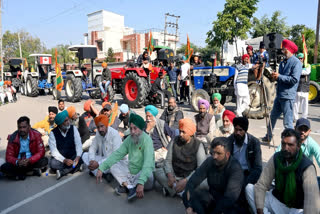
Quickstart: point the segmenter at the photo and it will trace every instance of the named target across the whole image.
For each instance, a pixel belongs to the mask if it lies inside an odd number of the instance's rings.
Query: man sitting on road
[[[118,107],[117,104],[115,106],[113,110],[112,105],[110,102],[103,102],[102,105],[102,109],[100,113],[101,114],[103,114],[109,117],[110,118],[109,125],[111,127],[118,131],[120,123],[121,123],[120,119],[116,116],[118,115],[113,116],[113,114],[117,114],[118,110],[117,112]],[[114,119],[112,122],[112,117],[114,117]]]
[[[208,113],[208,108],[209,110],[210,105],[208,101],[204,99],[200,99],[198,102],[199,114],[195,115],[195,119],[197,127],[196,136],[199,139],[204,143],[205,149],[207,153],[208,149],[209,144],[213,139],[214,134],[216,129],[215,122],[213,115]]]
[[[213,105],[211,107],[210,105],[209,113],[213,115],[215,118],[216,127],[219,127],[223,125],[222,116],[223,112],[225,111],[225,107],[220,103],[222,97],[220,93],[214,93],[212,96]]]
[[[163,112],[160,118],[162,120],[164,120],[167,125],[171,128],[175,129],[179,129],[179,121],[184,118],[184,115],[181,109],[177,106],[176,100],[174,97],[170,97],[168,101],[168,106]]]
[[[65,103],[66,102],[62,99],[61,98],[58,102],[58,108],[59,112],[61,112],[65,110],[66,110]]]
[[[287,128],[281,133],[281,152],[277,152],[269,160],[264,168],[258,181],[254,186],[250,184],[246,187],[246,196],[249,204],[253,211],[258,214],[267,213],[297,213],[314,214],[320,212],[320,205],[319,190],[317,182],[316,172],[315,168],[310,159],[303,154],[301,147],[300,136],[295,130]],[[268,191],[274,179],[275,179],[275,189]]]
[[[45,119],[41,121],[34,124],[32,128],[37,130],[38,131],[42,134],[42,138],[44,146],[47,147],[48,145],[49,135],[52,129],[56,127],[54,120],[55,117],[58,112],[58,111],[57,107],[53,106],[49,106],[48,109],[49,115],[45,117]]]
[[[168,146],[168,151],[167,156],[164,163],[164,167],[156,169],[155,174],[155,178],[160,184],[163,187],[163,191],[166,196],[168,194],[173,197],[176,194],[180,194],[182,197],[182,194],[189,178],[190,178],[196,168],[198,168],[206,158],[206,156],[203,144],[198,139],[194,138],[196,127],[193,121],[188,118],[179,120],[179,127],[180,135],[176,137],[172,140]]]
[[[152,139],[143,131],[145,126],[144,119],[140,116],[136,114],[131,114],[129,119],[130,127],[130,134],[124,141],[118,150],[114,151],[107,160],[100,164],[99,169],[96,176],[98,181],[102,179],[103,172],[109,169],[116,163],[123,159],[127,154],[129,159],[128,168],[127,172],[124,168],[122,171],[123,176],[118,176],[114,174],[115,178],[119,181],[120,186],[116,188],[116,193],[126,193],[128,190],[128,201],[130,201],[136,197],[140,198],[144,198],[144,190],[152,189],[153,185],[153,176],[152,172],[154,169],[155,164],[154,159],[154,150],[152,144]]]
[[[41,138],[41,134],[35,130],[30,127],[30,119],[24,116],[19,118],[17,122],[18,130],[12,134],[8,136],[8,142],[6,152],[6,162],[1,167],[1,171],[5,174],[17,180],[24,180],[28,172],[33,171],[33,175],[41,176],[41,171],[48,165],[48,160],[45,156],[45,149]]]
[[[126,130],[129,128],[129,119],[131,114],[134,113],[135,115],[135,112],[131,109],[129,108],[127,104],[121,104],[119,110],[120,108],[120,114],[118,119],[122,122],[123,122],[123,129]]]
[[[237,210],[239,206],[237,202],[241,193],[244,177],[241,167],[238,161],[232,157],[230,145],[225,137],[219,137],[214,139],[211,144],[210,151],[211,156],[207,158],[199,168],[195,172],[188,181],[183,196],[183,202],[186,208],[186,213],[188,214],[221,213],[236,214],[241,213]],[[195,190],[206,178],[209,186],[209,190]]]
[[[71,172],[72,173],[76,172],[76,171],[80,170],[82,163],[81,154],[82,156],[82,148],[81,139],[78,131],[76,127],[70,124],[68,113],[66,110],[57,114],[55,118],[55,122],[58,126],[52,130],[49,136],[49,144],[51,152],[52,157],[50,163],[51,169],[56,170],[56,174],[57,180]]]
[[[100,114],[94,106],[94,102],[91,100],[87,100],[84,104],[84,110],[85,112],[80,116],[84,119],[89,130],[90,135],[90,139],[92,140],[96,133],[96,127],[94,122],[94,118],[98,115]]]
[[[233,119],[236,117],[234,113],[228,110],[225,110],[223,113],[222,117],[223,121],[223,125],[216,129],[216,133],[215,133],[214,137],[228,137],[232,134],[234,133]]]

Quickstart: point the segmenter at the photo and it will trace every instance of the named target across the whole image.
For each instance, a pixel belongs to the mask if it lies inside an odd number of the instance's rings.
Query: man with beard
[[[196,127],[193,121],[188,118],[179,120],[179,127],[180,135],[174,138],[167,147],[168,151],[167,156],[164,163],[164,167],[156,169],[155,174],[155,178],[163,188],[163,192],[165,196],[170,194],[171,198],[177,194],[182,195],[187,182],[193,173],[202,163],[206,158],[205,150],[202,143],[198,139],[194,138]]]
[[[76,172],[76,171],[80,170],[82,163],[81,154],[82,156],[82,148],[81,139],[78,131],[76,127],[70,124],[68,114],[69,113],[65,110],[57,114],[55,118],[55,122],[58,126],[52,130],[49,137],[49,144],[51,152],[52,157],[50,163],[50,168],[56,171],[56,176],[57,180],[71,172],[72,173]]]
[[[277,86],[276,95],[270,117],[271,121],[271,128],[268,124],[268,131],[265,137],[262,138],[262,141],[271,142],[272,132],[275,126],[277,120],[283,112],[283,124],[285,128],[293,128],[293,109],[302,69],[301,63],[293,54],[297,52],[298,48],[294,42],[286,39],[282,41],[282,51],[285,56],[285,60],[280,63],[279,68],[279,73],[273,71],[272,76],[273,80],[277,81]]]
[[[195,115],[196,127],[196,137],[204,143],[205,149],[207,153],[208,148],[208,144],[212,141],[216,128],[215,124],[215,120],[213,117],[213,115],[208,113],[208,108],[209,110],[210,105],[208,101],[204,99],[200,99],[198,102],[199,114]]]
[[[44,146],[47,147],[48,145],[49,135],[52,129],[56,127],[54,120],[55,117],[58,112],[58,111],[57,107],[53,106],[49,106],[48,109],[49,115],[45,117],[45,119],[41,121],[34,124],[32,128],[37,130],[38,131],[42,134],[42,138]]]
[[[228,137],[232,134],[234,133],[233,119],[235,118],[235,114],[232,112],[228,110],[225,110],[223,113],[222,117],[223,121],[223,126],[219,126],[221,127],[217,128],[216,133],[214,137]]]
[[[94,106],[94,102],[91,100],[87,100],[84,104],[84,108],[83,108],[85,112],[80,116],[85,120],[85,121],[90,133],[90,136],[94,136],[96,132],[96,128],[94,123],[94,119],[99,113],[95,107]]]
[[[130,135],[124,140],[119,149],[115,151],[99,166],[97,174],[97,182],[102,180],[103,172],[109,169],[116,163],[123,159],[127,154],[129,162],[128,165],[128,170],[123,169],[124,176],[119,176],[115,175],[115,177],[118,181],[120,185],[115,189],[117,194],[124,193],[128,192],[128,201],[130,201],[137,197],[142,199],[144,196],[144,190],[148,190],[152,189],[153,185],[153,176],[152,172],[154,169],[155,164],[154,157],[154,151],[151,138],[143,131],[145,124],[144,119],[140,116],[136,114],[131,114],[129,119],[130,129]]]
[[[163,112],[160,118],[162,120],[164,120],[167,125],[171,128],[175,129],[179,129],[179,123],[180,119],[183,119],[184,117],[182,110],[177,106],[176,100],[174,97],[170,97],[168,101],[168,106]]]
[[[41,170],[45,168],[48,164],[48,160],[45,156],[45,149],[41,138],[41,134],[35,130],[30,128],[30,119],[24,116],[19,118],[17,122],[18,130],[12,134],[8,136],[8,141],[6,153],[6,162],[1,166],[1,170],[4,174],[17,180],[24,180],[28,172],[33,171],[33,175],[41,176]]]
[[[210,154],[211,154],[195,172],[188,181],[183,196],[183,202],[186,208],[186,213],[189,214],[221,213],[236,214],[241,213],[238,208],[239,206],[237,202],[240,195],[244,177],[241,167],[238,161],[231,156],[230,145],[225,137],[218,137],[213,140],[210,149]],[[206,178],[209,186],[209,191],[196,189]]]
[[[220,102],[222,97],[220,93],[214,93],[212,96],[212,100],[213,104],[214,105],[210,106],[209,113],[213,115],[215,118],[216,127],[219,127],[223,125],[222,120],[222,115],[225,110],[225,108]]]
[[[249,124],[248,118],[243,117],[237,117],[233,119],[234,133],[228,137],[229,142],[231,145],[231,153],[235,159],[239,161],[240,164],[245,176],[244,183],[244,188],[248,183],[255,184],[259,178],[262,170],[262,163],[261,148],[260,141],[256,138],[247,132]]]
[[[320,212],[320,205],[319,192],[315,168],[310,159],[303,154],[301,147],[300,136],[294,129],[285,129],[281,135],[281,151],[274,154],[266,164],[258,181],[254,186],[249,184],[246,188],[246,196],[249,204],[253,211],[258,214],[267,213],[297,213],[314,214]],[[274,179],[275,179],[275,189],[268,191]]]
[[[112,118],[112,114],[119,114],[118,113],[118,108],[117,103],[114,108],[113,110],[112,105],[110,102],[103,102],[102,105],[102,111],[101,109],[100,114],[103,114],[109,117],[110,118]],[[118,131],[120,123],[121,123],[120,119],[115,115],[114,117],[114,121],[109,121],[109,126],[113,128]]]

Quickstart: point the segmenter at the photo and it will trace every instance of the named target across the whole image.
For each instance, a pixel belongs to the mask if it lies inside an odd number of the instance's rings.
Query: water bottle
[[[73,170],[76,166],[76,163],[74,159],[73,164],[72,168],[73,166]]]
[[[45,173],[46,176],[50,175],[49,174],[50,169],[48,167]]]

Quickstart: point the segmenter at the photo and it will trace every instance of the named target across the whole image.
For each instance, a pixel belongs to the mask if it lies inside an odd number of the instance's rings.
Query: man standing
[[[259,214],[266,213],[297,213],[314,214],[320,212],[320,207],[319,190],[317,182],[316,171],[312,161],[305,156],[302,152],[300,138],[299,134],[292,129],[288,128],[283,131],[281,135],[281,144],[282,148],[280,152],[275,153],[270,159],[264,168],[258,182],[254,186],[249,184],[246,188],[246,196],[249,204],[253,211]],[[275,180],[275,189],[268,191],[274,178]]]
[[[41,170],[45,168],[48,164],[48,160],[45,156],[45,149],[41,138],[41,134],[35,130],[30,128],[30,119],[24,116],[19,118],[17,122],[18,130],[12,134],[8,136],[8,143],[6,153],[6,162],[1,167],[1,171],[5,174],[17,180],[25,180],[27,172],[33,171],[33,175],[41,176]]]
[[[165,121],[165,122],[170,128],[174,129],[178,129],[179,127],[179,120],[184,118],[184,116],[182,111],[177,105],[176,100],[174,97],[170,97],[168,101],[168,106],[163,112],[160,118],[160,119]]]
[[[184,103],[184,102],[189,100],[189,86],[190,82],[189,78],[190,72],[190,64],[186,61],[186,57],[184,56],[183,55],[182,59],[181,72],[179,76],[178,75],[178,80],[180,80],[180,103]]]
[[[66,102],[62,99],[61,98],[58,102],[58,108],[59,112],[61,112],[65,110],[66,110],[65,103]]]
[[[154,157],[154,151],[151,138],[143,131],[145,124],[144,119],[140,116],[136,114],[131,114],[129,122],[130,124],[130,135],[126,138],[122,144],[119,149],[112,153],[109,158],[100,165],[96,177],[97,177],[97,181],[101,181],[103,172],[109,169],[116,163],[123,159],[127,154],[129,159],[128,170],[124,176],[115,176],[118,181],[120,185],[116,190],[117,193],[124,193],[128,191],[128,201],[130,201],[136,197],[140,198],[144,198],[144,190],[152,189],[153,185],[153,176],[152,172],[154,169],[155,164]]]
[[[225,137],[220,137],[219,138],[215,138],[211,144],[210,152],[211,156],[207,158],[199,168],[195,172],[188,181],[183,196],[183,202],[186,208],[186,213],[189,214],[221,213],[236,214],[238,213],[238,204],[237,202],[240,195],[243,183],[243,173],[240,164],[231,156],[230,145]],[[209,186],[209,192],[206,190],[195,190],[206,178]]]
[[[311,68],[310,64],[304,65],[303,62],[304,58],[304,54],[300,52],[297,56],[297,57],[300,61],[302,64],[302,72],[300,78],[298,87],[295,100],[294,109],[294,119],[295,121],[299,119],[299,112],[301,106],[302,118],[303,118],[307,119],[308,113],[308,100],[309,92],[310,78]]]
[[[58,126],[52,130],[49,136],[49,144],[52,157],[50,163],[51,168],[56,171],[57,180],[71,172],[75,172],[79,170],[82,163],[81,154],[82,156],[82,148],[81,139],[78,131],[76,127],[70,124],[68,113],[66,110],[57,114],[55,118],[55,122]]]
[[[164,168],[160,168],[156,169],[155,174],[155,178],[160,184],[163,188],[163,191],[166,196],[168,194],[173,197],[177,193],[182,193],[186,185],[188,180],[191,176],[196,168],[198,168],[206,158],[205,150],[202,143],[198,139],[194,138],[196,127],[194,123],[191,119],[186,118],[179,121],[179,127],[180,135],[176,137],[172,140],[168,146],[168,151],[166,159],[164,163]]]
[[[170,65],[169,67],[165,69],[168,74],[169,78],[169,83],[170,83],[174,98],[177,100],[177,79],[179,72],[180,74],[180,69],[176,68],[173,61],[170,61]]]
[[[234,133],[234,129],[233,122],[234,118],[236,117],[234,113],[228,110],[225,110],[222,116],[223,126],[217,127],[216,132],[214,136],[215,137],[228,137],[232,134]]]
[[[285,56],[285,60],[280,63],[279,68],[279,73],[273,72],[272,74],[272,78],[277,81],[277,88],[276,95],[270,117],[271,121],[271,128],[268,124],[268,132],[266,136],[262,140],[270,143],[272,136],[272,132],[275,126],[277,120],[283,112],[284,117],[283,124],[285,128],[293,128],[293,107],[300,78],[302,70],[301,62],[296,58],[293,54],[297,52],[298,48],[295,43],[289,40],[282,40],[282,51]]]
[[[237,117],[233,119],[234,132],[228,139],[231,145],[231,153],[235,159],[239,161],[240,164],[245,176],[244,183],[244,188],[248,183],[255,184],[259,178],[262,170],[262,161],[261,148],[260,141],[256,138],[247,132],[249,124],[248,118],[242,117]]]

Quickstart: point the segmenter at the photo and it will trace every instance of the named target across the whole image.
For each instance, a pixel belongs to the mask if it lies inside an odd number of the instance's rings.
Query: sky
[[[188,34],[191,42],[199,46],[205,47],[206,34],[212,27],[212,22],[217,19],[216,13],[224,9],[225,0],[199,0],[195,1],[185,0],[112,0],[50,0],[1,0],[3,5],[2,12],[2,23],[3,33],[7,30],[14,32],[22,29],[28,32],[33,36],[41,38],[40,39],[48,49],[59,44],[79,44],[84,42],[83,35],[88,31],[87,14],[102,9],[116,13],[124,16],[125,22],[125,26],[131,27],[137,30],[144,30],[152,28],[163,29],[165,20],[164,14],[168,12],[180,16],[179,23],[179,33],[181,37],[180,43],[186,43],[186,35]],[[317,5],[318,0],[261,0],[258,4],[258,9],[254,15],[255,17],[260,18],[265,14],[270,16],[276,10],[280,10],[288,25],[303,24],[314,29],[316,28]]]

